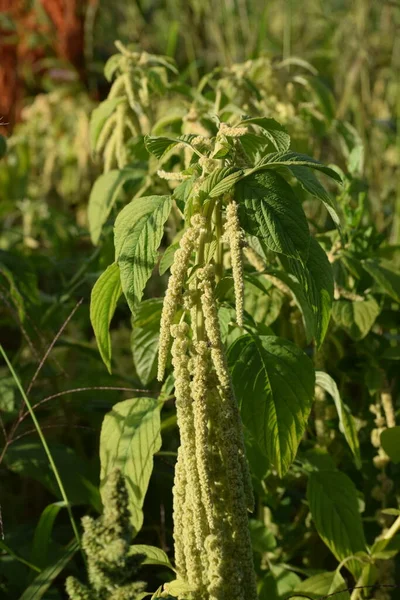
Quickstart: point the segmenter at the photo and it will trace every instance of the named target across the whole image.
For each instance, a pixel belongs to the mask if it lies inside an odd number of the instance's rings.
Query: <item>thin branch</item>
[[[32,406],[33,411],[34,410],[45,403],[46,403],[53,399],[69,394],[93,390],[108,391],[132,392],[147,393],[152,393],[148,390],[139,389],[133,388],[124,387],[102,386],[91,386],[89,387],[84,387],[71,389],[56,393],[41,400]],[[18,420],[18,423],[22,422],[29,414],[29,411],[25,411]]]
[[[37,429],[31,429],[26,431],[22,434],[16,437],[9,441],[8,445],[10,445],[18,440],[19,440],[24,437],[33,433],[37,433]],[[65,423],[62,423],[58,424],[44,426],[40,426],[42,430],[47,429],[51,429],[63,427],[65,426]],[[88,426],[79,425],[75,425],[71,427],[74,429],[84,429],[92,431],[97,431],[93,428]]]
[[[64,330],[83,301],[82,297],[77,303],[59,330],[50,344],[37,369],[26,391],[27,396],[29,394],[36,379],[43,366],[54,346],[57,341]]]

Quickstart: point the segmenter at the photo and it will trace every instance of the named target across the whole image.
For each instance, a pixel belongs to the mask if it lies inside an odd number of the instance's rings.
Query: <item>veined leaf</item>
[[[53,564],[44,569],[32,582],[19,598],[19,600],[40,600],[44,595],[58,575],[61,573],[78,549],[78,544],[74,539],[65,549],[59,558],[55,560]]]
[[[294,344],[282,338],[271,336],[262,336],[246,335],[237,339],[230,347],[228,356],[232,372],[233,383],[240,407],[243,422],[260,447],[267,455],[281,477],[286,473],[294,459],[306,426],[314,396],[315,375],[311,360]]]
[[[294,194],[291,187],[278,173],[266,172],[250,175],[235,185],[235,197],[239,205],[239,213],[240,223],[247,233],[263,239],[270,250],[298,259],[307,260],[310,238],[307,221],[300,202]]]
[[[320,346],[326,334],[330,319],[331,314],[334,290],[334,285],[332,268],[324,251],[314,237],[310,238],[309,254],[305,264],[285,257],[281,257],[281,262],[286,266],[286,270],[294,274],[302,287],[308,304],[311,309],[314,323],[313,334],[319,347]]]
[[[136,317],[133,321],[133,327],[131,341],[131,345],[133,360],[137,375],[144,386],[148,385],[155,376],[157,367],[159,334],[160,322],[162,307],[162,300],[150,299],[143,302],[139,305]],[[144,322],[144,326],[139,324]]]
[[[274,145],[278,152],[283,152],[288,150],[290,146],[290,137],[285,128],[272,118],[258,117],[243,120],[239,125],[240,126],[254,125],[260,128],[262,132],[271,142]]]
[[[359,441],[354,419],[349,409],[343,402],[336,384],[330,375],[322,371],[316,371],[316,385],[318,385],[332,396],[337,410],[341,430],[344,435],[349,446],[354,456],[356,465],[359,470],[361,467],[361,458]]]
[[[134,170],[128,169],[117,170],[115,169],[101,175],[94,184],[90,194],[88,209],[88,217],[89,229],[92,242],[95,246],[99,241],[104,223],[106,222],[117,199],[119,193],[124,183],[129,180],[142,179],[143,174]]]
[[[382,289],[397,302],[400,302],[400,272],[395,269],[389,261],[372,259],[368,259],[363,261],[362,260],[362,265],[366,271],[370,274],[380,287]]]
[[[164,159],[171,150],[178,144],[182,143],[191,147],[191,141],[197,136],[193,134],[188,134],[186,135],[182,135],[176,138],[172,137],[160,136],[151,136],[149,135],[145,136],[145,145],[148,151],[155,156],[159,160]]]
[[[116,259],[120,269],[122,289],[133,314],[137,305],[141,300],[145,286],[151,274],[157,259],[157,253],[164,231],[164,224],[168,217],[171,206],[171,196],[150,196],[136,199],[124,208],[117,217],[115,224],[115,247]]]
[[[382,447],[391,459],[396,464],[400,462],[400,426],[394,426],[386,429],[382,431],[380,438]]]
[[[339,571],[333,571],[331,572],[319,573],[301,582],[293,591],[293,596],[290,600],[304,600],[304,595],[305,593],[310,600],[321,600],[321,597],[329,598],[327,596],[333,595],[334,600],[350,600],[349,591],[346,590],[348,586]],[[296,596],[297,592],[303,595],[300,596]],[[342,593],[337,593],[342,591]]]
[[[130,547],[129,555],[140,554],[144,554],[146,557],[142,564],[146,564],[164,566],[174,570],[166,553],[162,550],[160,548],[148,545],[134,545]]]
[[[332,316],[337,325],[343,328],[353,340],[361,340],[368,334],[380,312],[380,308],[374,297],[370,297],[363,301],[337,300],[333,304]]]
[[[292,166],[294,165],[288,167],[288,169],[306,191],[322,201],[329,213],[336,226],[340,226],[340,218],[338,212],[338,207],[336,202],[325,189],[323,186],[314,174],[308,167],[302,166]]]
[[[199,189],[199,194],[201,202],[204,203],[206,199],[220,196],[230,190],[239,179],[243,172],[232,167],[220,167],[222,168],[215,169],[204,181]]]
[[[103,422],[100,439],[101,489],[103,489],[109,473],[116,468],[119,468],[125,477],[130,501],[129,506],[132,524],[137,533],[143,524],[143,515],[142,508],[153,466],[153,455],[161,448],[160,423],[160,404],[153,398],[134,398],[117,403],[105,417]]]
[[[93,151],[95,151],[96,145],[100,134],[103,127],[108,119],[112,114],[116,108],[120,103],[124,101],[124,98],[120,97],[108,99],[99,104],[92,112],[90,122],[90,145]]]
[[[335,556],[338,562],[367,549],[361,518],[358,508],[357,491],[351,479],[343,472],[323,470],[310,473],[307,492],[312,517],[319,535]],[[356,576],[360,571],[360,564],[354,560],[350,560],[345,566]]]
[[[340,175],[334,170],[313,158],[307,155],[289,151],[287,152],[280,152],[267,154],[252,168],[245,172],[246,177],[251,174],[256,173],[262,170],[270,169],[274,169],[282,167],[306,167],[321,171],[339,183],[343,182]]]
[[[111,358],[112,352],[109,328],[112,319],[119,299],[122,293],[119,268],[117,263],[112,263],[102,274],[96,282],[92,290],[90,305],[90,318],[101,356],[109,372],[111,373]]]

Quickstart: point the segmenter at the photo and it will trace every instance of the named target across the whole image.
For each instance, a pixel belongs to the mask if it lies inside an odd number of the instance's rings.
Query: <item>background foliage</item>
[[[365,0],[294,1],[182,2],[9,2],[2,0],[0,18],[0,85],[5,91],[0,108],[7,143],[0,137],[0,210],[0,341],[36,414],[64,486],[63,498],[16,382],[5,362],[0,367],[0,403],[2,438],[0,499],[4,537],[0,544],[0,590],[4,599],[65,599],[64,582],[69,574],[85,580],[83,562],[73,541],[67,498],[76,524],[85,513],[97,517],[101,511],[100,474],[107,461],[106,443],[99,458],[100,436],[123,415],[126,436],[137,430],[144,412],[151,432],[161,417],[162,446],[154,439],[154,466],[146,496],[134,499],[136,528],[143,522],[134,544],[158,547],[171,556],[171,488],[178,440],[171,382],[164,384],[162,417],[154,404],[161,388],[155,379],[159,322],[168,269],[179,237],[179,215],[173,215],[166,223],[160,263],[133,318],[117,289],[106,298],[111,329],[97,334],[101,357],[93,334],[97,315],[89,312],[92,287],[104,299],[98,276],[114,261],[113,225],[117,214],[135,195],[170,194],[175,184],[156,177],[157,168],[176,169],[181,159],[163,155],[166,148],[142,143],[126,143],[126,155],[114,157],[107,174],[94,143],[112,110],[105,103],[112,81],[112,63],[106,79],[102,73],[107,59],[116,52],[114,40],[135,44],[136,51],[166,55],[166,66],[149,61],[138,76],[144,117],[136,134],[190,133],[213,129],[205,114],[217,105],[227,118],[237,112],[277,119],[290,132],[293,149],[333,166],[345,182],[339,188],[323,177],[343,223],[340,236],[318,181],[294,169],[288,174],[308,218],[312,233],[324,249],[333,269],[335,285],[331,319],[317,319],[299,285],[303,275],[289,276],[290,260],[276,261],[265,248],[251,247],[268,264],[259,270],[249,254],[246,271],[246,330],[281,336],[301,347],[313,359],[317,374],[316,400],[296,460],[286,473],[276,461],[271,468],[249,432],[247,449],[257,496],[257,511],[250,524],[261,598],[284,598],[292,589],[319,598],[357,580],[367,547],[374,547],[374,560],[364,582],[399,583],[400,574],[394,558],[399,546],[399,535],[373,543],[398,518],[399,492],[398,437],[391,441],[399,410],[399,385],[400,201],[400,8],[397,2]],[[140,578],[152,592],[173,576],[164,553],[141,567]],[[235,353],[231,284],[226,281],[220,318],[231,353]],[[350,598],[395,598],[398,591],[387,588]],[[311,340],[324,330],[325,343],[314,354]],[[358,554],[340,573],[335,570],[340,562]],[[239,395],[243,375],[237,374]],[[243,369],[250,363],[243,354]]]

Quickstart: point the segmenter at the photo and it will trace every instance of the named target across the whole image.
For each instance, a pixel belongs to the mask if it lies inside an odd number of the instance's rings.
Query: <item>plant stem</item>
[[[197,300],[196,313],[196,336],[198,341],[202,341],[204,338],[204,316],[202,311],[199,297]],[[205,252],[205,240],[207,235],[207,231],[202,231],[199,242],[199,246],[196,254],[195,265],[197,266],[201,266],[204,264]]]
[[[79,546],[81,549],[81,543],[78,530],[67,495],[57,468],[48,445],[44,436],[40,425],[30,402],[15,371],[2,345],[0,343],[0,351],[7,365],[18,388],[27,407],[40,439],[55,477],[62,498],[66,505],[70,520],[74,535]],[[82,551],[83,558],[86,564],[86,558]]]
[[[218,283],[221,279],[223,275],[223,253],[222,236],[223,232],[222,223],[222,206],[220,202],[218,202],[215,207],[214,214],[215,230],[217,245],[215,267],[216,282]]]

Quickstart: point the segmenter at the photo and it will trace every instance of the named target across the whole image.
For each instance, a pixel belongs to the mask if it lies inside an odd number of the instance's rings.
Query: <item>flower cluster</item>
[[[104,514],[96,520],[88,516],[84,517],[82,521],[84,532],[82,539],[82,546],[87,556],[89,585],[84,585],[72,576],[67,579],[66,588],[70,600],[134,600],[144,589],[145,583],[132,581],[145,556],[140,554],[130,554],[130,544],[133,537],[133,530],[130,524],[130,515],[128,507],[128,495],[124,479],[119,469],[110,474],[104,494]]]
[[[236,321],[239,326],[243,328],[244,294],[243,265],[242,254],[243,237],[238,215],[238,209],[236,201],[231,201],[228,205],[226,211],[225,236],[224,236],[230,247],[232,272],[234,284],[236,309]]]
[[[250,476],[245,453],[241,419],[232,386],[224,348],[222,343],[216,301],[214,295],[214,267],[210,264],[197,268],[189,284],[185,281],[191,253],[194,249],[199,227],[205,226],[198,216],[192,219],[192,226],[182,238],[179,256],[175,257],[164,305],[160,340],[161,374],[164,370],[170,335],[173,339],[171,352],[174,371],[177,414],[181,443],[176,464],[173,494],[174,502],[174,527],[175,559],[178,578],[190,585],[193,600],[255,600],[257,596],[248,522],[248,510],[252,510],[254,502]],[[190,325],[182,320],[179,324],[172,324],[178,303],[178,298],[190,320]]]

